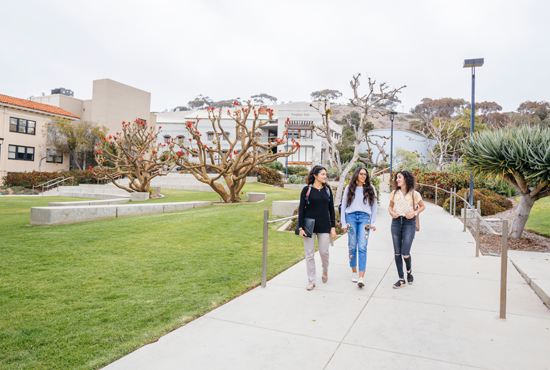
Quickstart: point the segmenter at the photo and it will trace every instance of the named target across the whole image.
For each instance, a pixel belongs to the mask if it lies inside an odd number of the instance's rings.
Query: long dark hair
[[[368,172],[364,167],[359,167],[355,169],[348,186],[347,201],[347,207],[349,207],[355,198],[355,194],[357,186],[357,182],[360,171],[363,170],[366,172],[366,178],[365,182],[362,187],[363,189],[363,201],[366,205],[368,199],[368,204],[372,206],[374,204],[375,194],[370,182],[370,177]]]
[[[318,165],[315,165],[310,171],[307,178],[307,183],[308,185],[312,185],[314,183],[315,179],[315,177],[313,176],[318,176],[321,171],[324,170],[326,171],[326,168],[322,166]],[[323,185],[328,186],[327,182]]]
[[[393,185],[393,189],[396,190],[400,188],[397,183],[397,175],[401,173],[403,176],[405,181],[406,187],[407,192],[414,191],[416,184],[416,180],[414,176],[410,171],[406,170],[400,170],[395,174],[392,185]]]

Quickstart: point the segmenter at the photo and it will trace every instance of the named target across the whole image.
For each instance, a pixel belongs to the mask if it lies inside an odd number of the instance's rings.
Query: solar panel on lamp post
[[[391,141],[390,150],[390,185],[391,183],[391,182],[393,174],[393,128],[394,116],[398,114],[397,112],[391,111],[389,112],[391,123],[391,133],[390,137]]]
[[[471,68],[472,78],[472,87],[471,108],[471,137],[474,133],[475,129],[475,67],[479,67],[483,66],[484,62],[484,58],[478,58],[474,59],[465,59],[464,62],[463,68]],[[470,199],[469,203],[473,206],[473,175],[471,170],[470,173],[470,184],[469,188],[470,194]]]

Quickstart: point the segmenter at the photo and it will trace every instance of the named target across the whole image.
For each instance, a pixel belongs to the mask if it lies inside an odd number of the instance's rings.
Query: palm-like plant
[[[514,127],[512,130],[501,129],[494,131],[484,131],[476,134],[463,145],[464,160],[467,165],[474,173],[492,177],[502,177],[519,191],[521,198],[519,206],[516,211],[512,225],[511,236],[519,238],[522,234],[530,213],[535,201],[550,195],[550,128],[530,127]]]

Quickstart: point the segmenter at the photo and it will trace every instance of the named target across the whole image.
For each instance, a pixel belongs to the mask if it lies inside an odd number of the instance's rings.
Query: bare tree
[[[407,137],[412,141],[417,141],[421,142],[429,154],[431,161],[435,163],[437,167],[437,171],[441,171],[446,157],[450,156],[466,137],[460,137],[457,135],[460,129],[464,124],[463,120],[455,119],[442,118],[436,118],[429,122],[425,122],[419,129],[415,129],[414,131],[424,137],[424,140],[419,140],[411,137]],[[437,141],[435,146],[430,145],[430,139]]]
[[[405,86],[394,89],[390,89],[386,83],[377,84],[376,80],[368,78],[367,93],[360,95],[359,90],[361,73],[352,78],[350,85],[353,91],[353,96],[350,100],[351,105],[357,109],[361,117],[359,124],[353,128],[355,132],[355,140],[354,153],[351,159],[344,167],[339,161],[339,155],[334,148],[331,159],[335,163],[340,174],[340,178],[336,195],[336,203],[340,203],[343,193],[346,175],[358,160],[366,160],[359,156],[359,148],[361,143],[367,140],[366,137],[367,128],[369,123],[369,117],[384,116],[388,112],[372,109],[376,106],[382,104],[387,100],[394,101],[397,95]],[[328,117],[332,112],[328,104],[328,100],[325,98],[317,108],[314,106],[323,118],[322,125],[313,127],[318,135],[326,138],[332,148],[336,147],[331,136],[329,121]]]

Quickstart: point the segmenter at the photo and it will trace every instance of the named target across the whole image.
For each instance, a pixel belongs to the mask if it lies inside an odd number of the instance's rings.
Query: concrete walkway
[[[525,279],[526,281],[546,304],[550,308],[550,253],[525,252],[523,251],[509,251],[509,257],[511,261]]]
[[[412,249],[414,284],[397,290],[390,287],[397,280],[390,231],[390,217],[387,212],[387,194],[383,194],[377,229],[369,238],[366,285],[362,290],[350,281],[350,270],[348,266],[347,236],[337,240],[331,251],[328,284],[320,281],[320,262],[318,258],[318,285],[312,292],[304,290],[307,283],[304,260],[268,282],[267,289],[257,288],[177,330],[109,365],[104,369],[336,369],[531,369],[550,369],[550,312],[512,264],[508,264],[508,315],[506,320],[499,319],[499,293],[500,259],[493,257],[475,258],[474,237],[462,231],[462,222],[430,203],[421,218],[421,231],[417,235]]]

